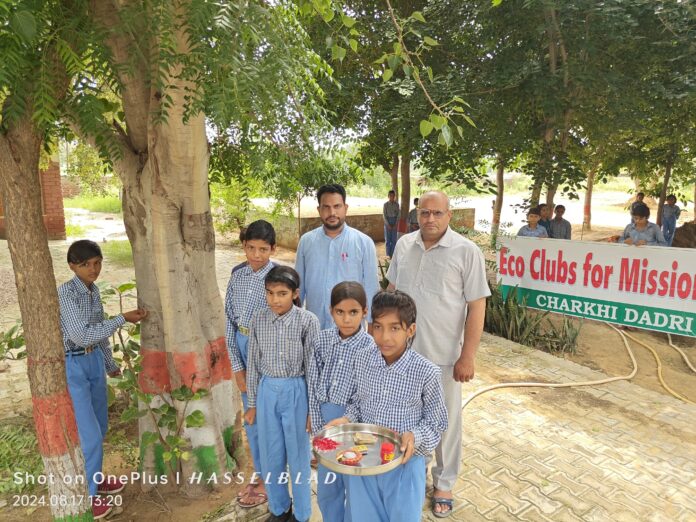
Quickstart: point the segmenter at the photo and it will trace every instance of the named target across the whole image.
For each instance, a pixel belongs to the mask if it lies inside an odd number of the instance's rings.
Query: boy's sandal
[[[248,495],[237,501],[239,505],[244,508],[251,508],[262,504],[267,502],[268,500],[266,493],[254,491],[256,490],[252,490]]]
[[[452,514],[453,508],[453,499],[451,498],[433,497],[432,501],[431,510],[432,514],[436,517],[440,518],[444,518],[448,517]],[[442,506],[448,506],[449,508],[448,510],[439,512],[435,510],[435,509],[438,504]]]
[[[251,484],[247,484],[244,488],[239,491],[236,497],[236,499],[238,502],[242,499],[253,493],[256,485],[249,483]]]

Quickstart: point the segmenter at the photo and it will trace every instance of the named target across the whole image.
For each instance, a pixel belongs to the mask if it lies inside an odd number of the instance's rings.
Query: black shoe
[[[295,519],[292,513],[292,507],[289,510],[281,515],[274,515],[272,512],[266,522],[291,522],[295,520]]]

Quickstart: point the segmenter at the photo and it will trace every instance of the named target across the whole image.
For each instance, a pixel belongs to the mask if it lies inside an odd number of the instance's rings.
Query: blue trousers
[[[426,470],[424,456],[413,456],[406,464],[398,467],[387,473],[373,476],[344,476],[347,480],[347,494],[350,507],[350,520],[356,522],[420,522],[421,518],[425,494]]]
[[[89,494],[93,496],[97,494],[97,485],[94,479],[96,474],[102,471],[103,451],[103,440],[107,431],[108,421],[106,375],[102,350],[98,348],[90,353],[78,356],[66,355],[66,372],[67,382],[74,409],[80,442],[85,460],[85,465]]]
[[[266,489],[271,513],[278,516],[286,512],[294,504],[294,517],[301,522],[309,520],[311,513],[311,493],[310,442],[306,427],[308,412],[308,395],[305,377],[277,378],[262,376],[258,389],[257,406],[258,437],[260,451],[261,471],[264,478],[270,477]],[[289,494],[288,481],[292,481],[293,500]],[[290,474],[288,478],[287,467]]]
[[[664,237],[668,246],[671,246],[673,241],[677,221],[675,216],[667,217],[663,216],[662,225],[662,229]]]
[[[397,228],[395,224],[390,231],[387,225],[385,225],[384,228],[385,241],[386,255],[390,258],[393,254],[394,250],[397,240]]]
[[[343,475],[331,472],[324,466],[319,464],[317,469],[318,473],[317,496],[318,504],[324,521],[341,522],[350,520],[350,510],[346,503],[346,495]],[[325,423],[343,416],[345,412],[345,406],[329,403],[324,403],[320,405],[322,417]],[[326,483],[328,482],[335,476],[335,480],[330,483]]]
[[[250,449],[255,471],[260,473],[260,457],[258,437],[257,424],[249,425],[245,420],[244,425]],[[244,335],[237,331],[235,335],[237,345],[239,349],[243,363],[246,369],[248,354],[248,336]],[[248,410],[248,400],[247,393],[242,392],[241,395],[244,411]]]

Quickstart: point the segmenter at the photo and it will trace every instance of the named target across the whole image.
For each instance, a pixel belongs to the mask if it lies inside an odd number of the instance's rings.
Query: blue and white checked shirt
[[[341,338],[337,326],[320,332],[314,347],[313,356],[310,363],[308,375],[309,399],[309,407],[313,432],[319,431],[328,421],[322,417],[320,406],[323,403],[331,403],[346,406],[350,400],[354,389],[353,362],[354,358],[359,351],[375,345],[373,338],[362,328],[354,335],[346,339]]]
[[[517,236],[524,237],[549,238],[549,236],[547,231],[545,227],[538,224],[536,228],[532,229],[529,225],[524,225],[518,230]]]
[[[60,310],[60,316],[64,347],[66,353],[72,351],[83,352],[85,348],[92,346],[100,348],[103,352],[106,372],[110,373],[119,369],[113,357],[109,337],[115,333],[117,329],[125,323],[125,318],[121,315],[105,320],[103,307],[100,298],[100,293],[96,284],[92,284],[90,289],[76,276],[69,281],[61,285],[58,289],[58,295]]]
[[[363,233],[345,224],[341,232],[335,239],[327,236],[322,226],[304,234],[300,240],[297,251],[295,267],[300,276],[300,301],[319,318],[322,329],[330,328],[335,324],[330,314],[330,294],[336,284],[346,281],[356,281],[363,285],[368,299],[368,320],[371,316],[370,311],[372,297],[379,291],[377,256],[373,240]]]
[[[619,238],[619,243],[624,243],[626,239],[631,238],[633,243],[634,244],[641,240],[645,240],[647,245],[656,246],[668,246],[661,230],[655,223],[648,222],[645,229],[639,230],[636,228],[635,223],[631,223],[625,227],[623,234]]]
[[[415,454],[427,456],[435,449],[448,425],[448,418],[444,400],[440,368],[410,348],[394,363],[387,365],[377,346],[360,351],[354,358],[355,391],[345,415],[351,422],[363,422],[385,426],[399,433],[412,432],[415,438]]]
[[[225,306],[227,321],[226,333],[227,347],[233,371],[236,372],[245,370],[245,366],[236,342],[235,334],[239,326],[249,328],[253,316],[256,311],[263,308],[267,308],[265,285],[265,278],[269,271],[276,265],[270,261],[256,272],[245,262],[235,266],[232,270],[226,293]]]
[[[254,316],[250,327],[247,374],[247,388],[248,408],[255,407],[258,386],[262,376],[280,378],[306,376],[312,353],[319,330],[319,322],[316,316],[308,311],[293,305],[291,310],[280,317],[268,308],[259,310]]]

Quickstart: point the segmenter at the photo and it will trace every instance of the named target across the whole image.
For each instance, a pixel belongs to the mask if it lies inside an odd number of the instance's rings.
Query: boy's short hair
[[[413,202],[414,206],[417,206],[419,202],[419,198],[414,198]]]
[[[558,205],[556,205],[555,210],[563,210],[565,211],[566,209],[564,205],[560,204]]]
[[[632,212],[632,215],[640,217],[649,218],[650,214],[650,210],[648,206],[644,204],[638,204],[640,205],[636,205]]]
[[[646,195],[642,192],[638,192],[636,195],[636,197],[643,197]]]
[[[67,262],[70,264],[79,264],[92,258],[97,257],[103,258],[102,252],[98,244],[90,240],[79,240],[72,243],[69,248],[67,254]]]
[[[389,190],[388,195],[396,195],[396,191],[394,190]]]
[[[261,240],[267,242],[270,246],[274,246],[276,243],[276,235],[273,226],[268,222],[264,220],[259,220],[252,222],[248,227],[241,229],[239,237],[240,241]]]
[[[399,317],[401,323],[406,325],[407,328],[416,322],[416,316],[417,314],[415,301],[406,293],[398,290],[393,291],[380,291],[373,297],[371,311],[373,320],[377,319],[382,316],[391,311],[396,312]]]
[[[333,193],[338,194],[342,197],[343,203],[345,203],[346,197],[346,193],[345,189],[342,185],[338,184],[327,184],[319,188],[317,192],[317,199],[319,204],[321,204],[321,199],[324,194],[329,193]]]
[[[671,194],[666,197],[666,200],[672,200],[676,201],[677,199],[675,195],[673,194]]]
[[[531,207],[528,211],[527,215],[536,215],[540,216],[541,210],[541,206],[537,206],[535,207]]]

